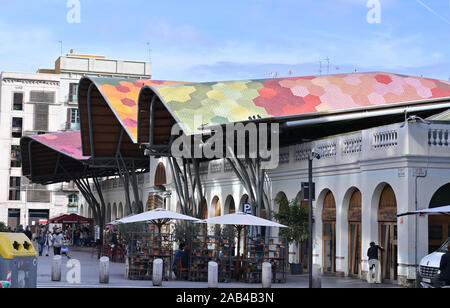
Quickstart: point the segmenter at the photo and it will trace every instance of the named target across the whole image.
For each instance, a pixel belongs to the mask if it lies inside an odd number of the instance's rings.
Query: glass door
[[[361,251],[361,223],[350,223],[349,230],[349,274],[353,276],[358,276],[360,273]]]
[[[385,250],[378,259],[381,261],[382,275],[382,279],[393,281],[398,279],[397,278],[397,223],[388,223],[384,222],[380,224],[380,244]]]
[[[336,252],[335,254],[336,249],[335,244],[335,222],[324,222],[323,231],[323,256],[324,272],[335,273],[335,258]]]

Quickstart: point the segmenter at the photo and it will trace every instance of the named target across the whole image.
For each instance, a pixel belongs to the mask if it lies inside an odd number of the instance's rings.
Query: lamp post
[[[313,148],[309,156],[308,163],[308,176],[309,180],[308,187],[309,197],[308,195],[309,209],[308,217],[309,225],[308,246],[309,252],[308,256],[309,260],[309,288],[313,288],[313,230],[313,224],[312,213],[313,209],[312,205],[313,195],[313,191],[312,168],[312,162],[314,158],[319,159],[323,156],[323,152],[319,149]]]

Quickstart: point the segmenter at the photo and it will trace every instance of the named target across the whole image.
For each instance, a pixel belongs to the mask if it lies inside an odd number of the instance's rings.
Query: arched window
[[[324,201],[322,214],[323,226],[323,253],[324,271],[332,273],[336,271],[336,264],[335,260],[336,256],[336,206],[335,199],[332,192],[330,190],[326,196]]]
[[[167,184],[166,177],[166,172],[164,164],[162,162],[160,163],[159,163],[156,169],[154,181],[154,185],[157,186],[161,186]]]

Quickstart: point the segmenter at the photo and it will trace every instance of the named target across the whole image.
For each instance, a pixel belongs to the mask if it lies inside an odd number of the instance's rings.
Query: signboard
[[[242,212],[248,214],[252,214],[252,211],[251,204],[247,203],[243,203],[242,206]]]
[[[39,219],[39,225],[47,225],[48,224],[48,220],[46,219]]]
[[[301,191],[303,192],[302,201],[309,201],[309,182],[302,182],[301,185]],[[315,183],[312,183],[312,200],[315,201]]]

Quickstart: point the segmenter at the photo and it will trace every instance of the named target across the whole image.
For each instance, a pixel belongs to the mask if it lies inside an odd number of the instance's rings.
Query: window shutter
[[[43,91],[31,91],[30,94],[30,102],[47,103],[55,103],[55,92]]]
[[[48,119],[49,105],[45,104],[36,104],[35,106],[34,119],[34,130],[39,131],[48,131]]]
[[[74,84],[72,82],[69,87],[69,102],[73,102],[73,98],[74,90],[73,92],[74,88]]]
[[[71,125],[71,108],[68,108],[67,110],[67,114],[66,129],[70,129]]]

